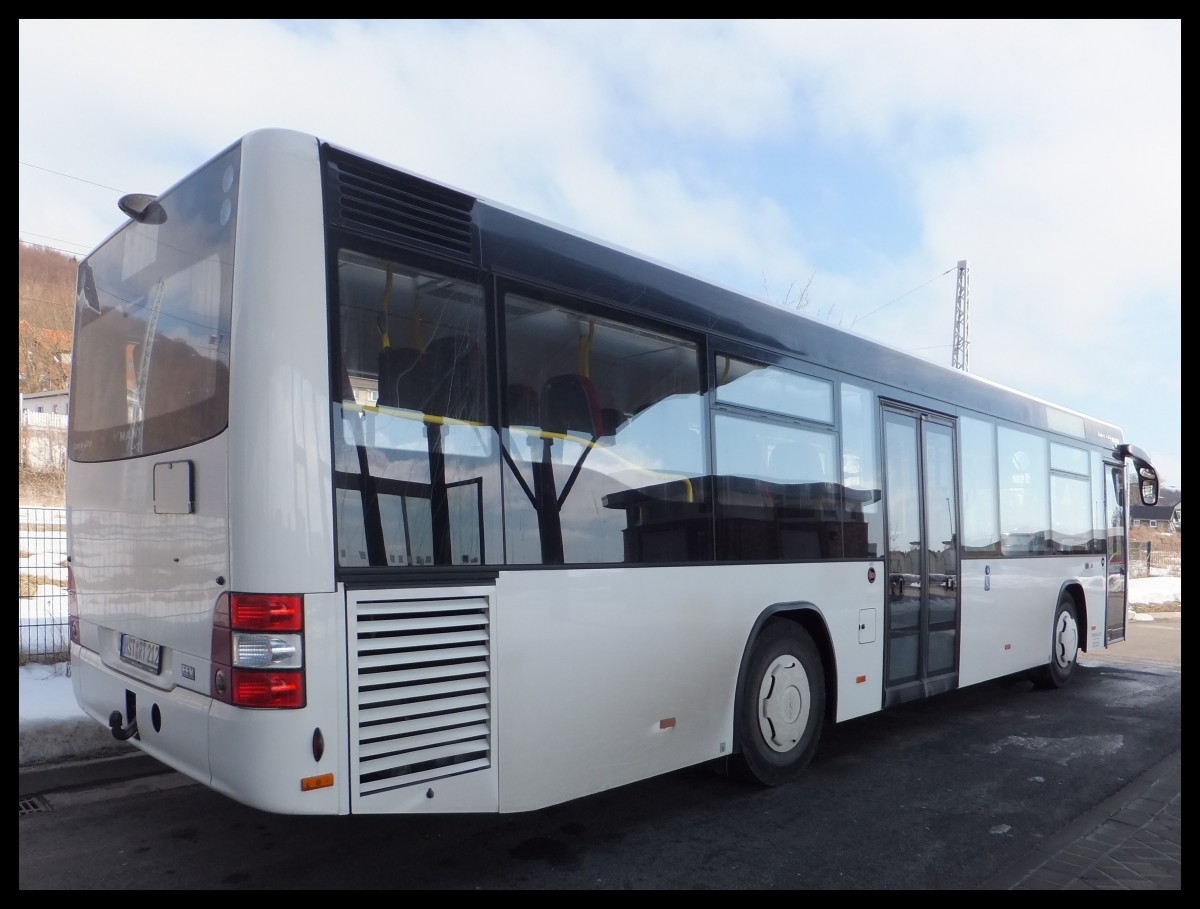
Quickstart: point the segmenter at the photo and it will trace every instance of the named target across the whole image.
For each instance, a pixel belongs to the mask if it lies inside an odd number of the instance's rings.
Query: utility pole
[[[958,265],[952,361],[952,367],[968,372],[969,322],[968,268],[966,260],[959,260]]]

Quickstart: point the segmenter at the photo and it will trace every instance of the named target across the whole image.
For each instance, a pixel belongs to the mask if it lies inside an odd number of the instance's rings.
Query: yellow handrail
[[[520,433],[532,439],[572,442],[591,449],[604,449],[607,456],[619,461],[634,470],[640,470],[684,483],[687,489],[686,502],[694,502],[694,489],[691,479],[687,475],[664,471],[638,464],[613,452],[610,448],[585,437],[563,432],[556,432],[533,428],[511,426],[506,428],[511,432]],[[464,426],[479,428],[491,428],[487,423],[425,413],[405,408],[343,402],[342,407],[346,411],[386,415],[436,425]]]

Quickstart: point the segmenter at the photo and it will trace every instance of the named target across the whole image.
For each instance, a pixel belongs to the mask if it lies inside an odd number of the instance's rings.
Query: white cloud
[[[42,20],[20,20],[19,158],[19,195],[21,238],[82,252],[122,222],[114,203],[120,192],[160,190],[246,131],[267,125],[297,128],[749,292],[778,299],[812,279],[810,313],[945,364],[951,360],[955,262],[971,263],[971,371],[1118,422],[1156,457],[1178,461],[1181,246],[1181,20],[325,20]],[[1120,362],[1153,364],[1150,387]],[[1159,403],[1146,407],[1148,386]]]

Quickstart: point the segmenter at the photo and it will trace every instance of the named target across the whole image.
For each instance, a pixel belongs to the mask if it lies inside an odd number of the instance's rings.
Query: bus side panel
[[[1086,635],[1090,648],[1103,639],[1104,570],[1100,559],[1094,556],[1080,557],[1070,569],[1062,558],[1052,557],[977,559],[963,559],[961,573],[962,622],[960,661],[960,687],[1001,677],[1043,665],[1050,659],[1051,632],[1063,580],[1073,568],[1080,572],[1079,581],[1087,593],[1089,616],[1079,616],[1081,645]]]
[[[137,720],[140,735],[130,743],[203,782],[209,782],[207,724],[213,616],[218,597],[225,589],[218,580],[229,575],[225,434],[197,445],[159,456],[95,463],[71,462],[68,469],[68,543],[78,619],[79,644],[72,647],[73,685],[77,701],[84,711],[106,727],[113,711],[119,711],[124,727]],[[194,483],[194,502],[190,513],[156,514],[154,496],[155,464],[187,465]],[[161,668],[157,674],[121,660],[122,635],[134,636],[160,646]],[[160,721],[156,730],[151,713],[157,705]]]
[[[1109,646],[1107,631],[1107,578],[1102,559],[1094,556],[1084,563],[1084,574],[1077,580],[1084,591],[1086,616],[1080,616],[1080,643],[1089,652],[1096,653],[1105,649]]]
[[[212,787],[246,805],[281,814],[327,815],[350,813],[350,794],[346,740],[346,633],[343,594],[305,594],[304,650],[306,703],[303,708],[272,710],[239,708],[214,700],[206,729],[211,749]],[[302,786],[302,781],[326,777],[318,788]]]
[[[207,694],[212,621],[216,600],[223,589],[218,579],[228,575],[226,435],[160,456],[95,463],[70,463],[68,473],[67,541],[82,643],[116,673],[130,675],[163,690],[177,685]],[[155,464],[181,464],[192,476],[194,499],[190,513],[155,513]],[[154,677],[120,660],[119,641],[122,632],[162,645],[162,672]]]
[[[268,130],[250,134],[244,141],[234,290],[230,380],[230,471],[231,583],[234,590],[264,592],[332,591],[334,566],[328,328],[323,217],[318,148],[315,140],[284,131]]]
[[[497,585],[496,635],[501,811],[535,809],[728,755],[732,747],[735,695],[742,656],[757,618],[774,604],[807,601],[817,605],[829,628],[838,657],[838,696],[848,716],[872,712],[881,705],[882,634],[860,635],[862,609],[882,611],[883,589],[867,580],[868,566],[859,562],[800,565],[699,566],[621,570],[585,569],[502,573]]]

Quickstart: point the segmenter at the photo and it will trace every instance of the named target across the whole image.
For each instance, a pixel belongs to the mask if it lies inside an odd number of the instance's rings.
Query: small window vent
[[[475,198],[360,158],[329,150],[327,161],[329,177],[329,217],[335,225],[376,237],[472,263],[477,262],[476,247],[470,219]]]

